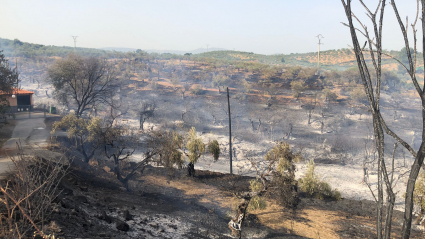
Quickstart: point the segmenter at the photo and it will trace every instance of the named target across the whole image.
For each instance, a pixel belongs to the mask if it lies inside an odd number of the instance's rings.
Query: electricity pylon
[[[319,41],[318,46],[318,57],[317,68],[319,71],[320,56],[320,45],[324,43],[321,43],[321,39],[324,38],[320,33],[319,35],[315,36],[317,37]]]
[[[72,36],[72,37],[74,40],[74,48],[76,48],[77,37],[79,36]]]

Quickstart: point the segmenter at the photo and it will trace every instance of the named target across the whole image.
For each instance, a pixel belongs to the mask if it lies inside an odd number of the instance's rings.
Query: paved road
[[[44,118],[40,117],[28,118],[24,118],[17,117],[17,123],[13,131],[12,136],[3,146],[2,149],[6,154],[11,155],[16,154],[16,143],[18,142],[24,150],[28,150],[30,148],[35,148],[33,149],[41,148],[47,145],[47,140],[50,136],[49,130],[46,130],[46,126],[44,123]],[[3,178],[5,174],[13,168],[13,162],[5,155],[0,155],[0,178]]]

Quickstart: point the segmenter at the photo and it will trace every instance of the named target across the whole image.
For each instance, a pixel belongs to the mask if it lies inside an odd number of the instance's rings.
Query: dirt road
[[[35,148],[35,149],[43,147],[46,145],[46,141],[50,136],[50,132],[46,128],[43,117],[38,117],[37,118],[35,114],[32,118],[22,117],[23,118],[17,117],[17,123],[13,131],[12,136],[2,147],[2,152],[5,152],[0,155],[0,178],[4,177],[6,173],[12,169],[13,164],[8,155],[12,156],[16,154],[17,142],[25,151],[31,148]]]

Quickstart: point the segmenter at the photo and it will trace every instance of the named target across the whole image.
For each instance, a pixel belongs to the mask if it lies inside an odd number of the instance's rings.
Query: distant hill
[[[58,46],[37,44],[31,43],[23,42],[17,39],[12,40],[0,38],[0,50],[3,50],[4,55],[8,57],[19,57],[32,58],[38,56],[57,56],[64,57],[71,53],[78,53],[87,56],[104,56],[106,53],[106,51],[98,49],[90,48],[86,48],[78,47],[76,48],[68,46]]]
[[[191,57],[198,58],[208,58],[229,61],[258,62],[259,63],[273,65],[295,65],[309,67],[317,67],[317,52],[300,53],[265,55],[252,52],[233,51],[220,48],[209,48],[207,53],[206,48],[199,48],[191,51],[155,50],[143,50],[149,53],[157,53],[167,55],[163,53],[177,54],[173,57],[183,56],[186,53],[192,53]],[[30,58],[38,56],[55,56],[64,57],[71,53],[78,53],[87,56],[118,57],[124,57],[124,52],[135,52],[136,48],[110,47],[106,47],[100,49],[77,47],[45,45],[23,42],[17,39],[12,40],[0,38],[0,48],[7,57],[21,57]],[[321,51],[320,68],[326,70],[344,70],[351,67],[356,67],[357,63],[354,53],[349,49],[339,49],[333,50]],[[397,63],[393,60],[386,56],[383,56],[382,65],[389,70],[396,70],[399,68]],[[421,52],[418,52],[418,66],[423,66],[423,57]],[[393,56],[402,56],[401,51],[388,51],[387,53]],[[366,59],[370,60],[370,56],[365,54]]]
[[[165,53],[169,53],[174,54],[183,55],[187,53],[198,54],[202,53],[207,52],[207,49],[205,48],[199,48],[197,49],[188,51],[172,50],[155,50],[149,49],[151,50],[144,50],[147,51],[149,53],[161,53],[159,54]],[[221,48],[210,48],[209,47],[208,52],[216,51],[220,51],[225,50],[227,49]]]
[[[105,48],[100,48],[98,49],[109,51],[125,52],[132,52],[138,50],[134,48],[130,48],[116,47],[103,47]]]
[[[174,50],[166,50],[146,49],[140,49],[150,53],[157,53],[161,54],[166,53],[174,54],[183,55],[187,53],[198,54],[202,53],[207,52],[207,49],[205,48],[199,48],[197,49],[188,51]],[[132,52],[138,50],[135,48],[113,47],[105,47],[103,48],[99,48],[99,49],[108,51],[127,52]],[[208,51],[222,51],[227,49],[221,48],[209,48]]]

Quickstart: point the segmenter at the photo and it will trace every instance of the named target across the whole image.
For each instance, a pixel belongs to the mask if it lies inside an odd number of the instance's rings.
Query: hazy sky
[[[124,47],[146,49],[190,51],[199,48],[206,48],[206,43],[211,48],[222,48],[266,54],[308,52],[317,51],[317,41],[316,35],[321,34],[325,37],[321,49],[325,50],[330,49],[348,48],[347,44],[352,44],[348,29],[339,22],[347,22],[344,10],[340,0],[200,0],[120,0],[0,0],[0,37],[47,45],[73,46],[72,35],[78,35],[77,46],[94,48],[109,47]],[[394,12],[391,5],[387,5],[384,26],[384,49],[400,50],[404,46],[400,35],[400,29],[395,21]],[[398,7],[403,19],[409,14],[409,24],[413,21],[416,11],[416,1],[410,0],[398,1]],[[364,9],[358,7],[357,0],[353,0],[357,16],[367,21]],[[372,8],[376,8],[377,0],[364,0]],[[422,29],[418,22],[418,29]]]

